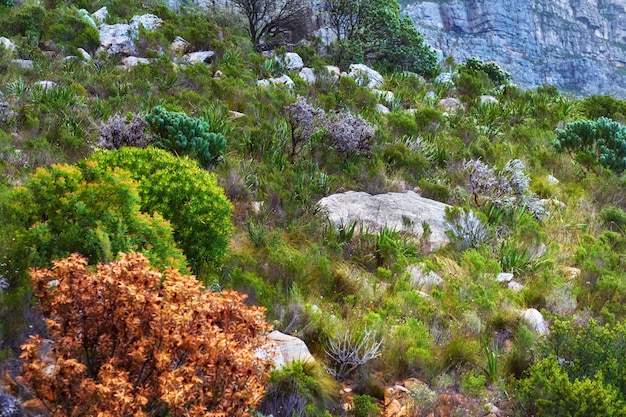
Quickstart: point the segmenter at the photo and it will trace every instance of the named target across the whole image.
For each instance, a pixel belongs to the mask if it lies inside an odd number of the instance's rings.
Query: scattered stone
[[[300,71],[298,75],[310,85],[315,84],[316,80],[316,78],[314,72],[311,68],[305,67],[300,70]]]
[[[294,361],[311,362],[316,362],[305,343],[300,339],[296,337],[287,335],[276,330],[274,330],[268,334],[266,347],[271,345],[272,347],[269,352],[274,363],[274,368],[280,368]]]
[[[289,52],[284,55],[283,60],[284,68],[289,71],[299,71],[305,66],[302,59],[297,53]]]
[[[183,54],[186,52],[190,45],[186,40],[179,36],[176,36],[174,40],[170,43],[169,49],[172,53],[179,54]]]
[[[543,205],[545,207],[549,209],[564,209],[568,206],[567,205],[559,200],[554,198],[549,198],[551,199],[543,199],[539,200],[539,203]]]
[[[404,193],[392,193],[373,195],[363,192],[348,191],[344,193],[336,194],[323,198],[318,203],[320,207],[326,211],[331,222],[337,225],[348,224],[352,221],[362,222],[365,229],[375,233],[385,228],[412,233],[418,236],[423,233],[422,222],[426,222],[431,228],[430,245],[433,250],[445,245],[450,241],[446,234],[445,208],[449,206],[440,202],[424,198],[412,191]]]
[[[52,89],[58,87],[58,84],[52,81],[51,81],[41,80],[43,81],[38,81],[34,83],[34,86],[42,88],[43,90],[47,90]]]
[[[406,77],[410,77],[415,79],[421,83],[426,83],[426,79],[424,77],[417,73],[409,71],[404,71],[403,70],[402,75]]]
[[[260,80],[257,81],[257,86],[263,87],[267,88],[273,86],[281,86],[292,89],[296,86],[293,81],[290,77],[284,74],[279,77]]]
[[[389,103],[393,102],[393,101],[395,97],[394,93],[391,91],[385,91],[376,89],[372,89],[372,92],[378,96],[381,99]]]
[[[35,68],[34,67],[33,62],[32,60],[18,59],[14,59],[10,62],[14,65],[26,70]]]
[[[96,22],[100,23],[104,23],[108,16],[108,10],[106,6],[99,9],[91,15]]]
[[[378,103],[376,106],[376,110],[380,113],[384,115],[390,113],[390,109],[386,106],[382,104]]]
[[[501,272],[503,273],[499,273],[496,277],[496,281],[499,282],[506,282],[506,283],[510,282],[514,279],[514,275],[515,274],[511,273]]]
[[[16,47],[15,43],[9,39],[5,37],[0,37],[0,47],[1,47],[6,51],[13,51],[17,48]]]
[[[150,63],[150,60],[145,58],[141,58],[133,56],[125,57],[122,61],[122,67],[126,70],[130,70],[131,68],[141,64],[146,65]]]
[[[135,41],[141,26],[150,31],[157,29],[161,25],[162,20],[156,16],[151,14],[139,16],[134,16],[131,20],[131,24],[100,25],[100,50],[103,50],[110,54],[136,55],[137,51]]]
[[[183,56],[181,60],[181,64],[185,64],[189,65],[199,63],[210,63],[211,59],[215,56],[215,51],[198,51],[196,52],[189,53]]]
[[[337,78],[337,79],[341,76],[341,72],[340,67],[328,65],[330,66],[326,66],[326,70],[327,70],[329,74]]]
[[[509,281],[507,285],[509,289],[513,291],[514,292],[519,292],[524,289],[524,286],[521,284],[515,281]]]
[[[230,116],[231,120],[235,120],[241,118],[241,117],[245,117],[245,115],[246,114],[235,111],[230,111]]]
[[[213,78],[217,80],[221,80],[222,76],[223,76],[223,72],[220,70],[218,70],[213,74]]]
[[[562,269],[564,274],[569,278],[573,279],[578,277],[581,275],[581,271],[579,268],[573,267],[565,267]]]
[[[78,11],[81,16],[81,18],[88,22],[91,27],[97,28],[98,26],[96,23],[95,19],[93,17],[87,10],[83,9],[79,9],[79,11]]]
[[[365,86],[372,88],[379,88],[383,85],[384,80],[381,74],[367,66],[363,64],[352,64],[349,68],[349,74],[347,75],[356,80],[358,85]]]
[[[480,105],[491,104],[499,104],[499,103],[498,99],[493,96],[489,95],[481,95],[480,98]]]
[[[546,181],[551,185],[558,185],[560,182],[557,178],[550,174],[546,177]]]
[[[428,99],[435,100],[437,97],[436,93],[433,91],[428,91],[425,96]]]
[[[88,62],[92,62],[92,58],[90,54],[82,48],[77,48],[77,51],[80,55],[84,61]]]
[[[70,56],[66,56],[61,59],[62,62],[65,63],[78,60],[77,59],[77,56],[73,55],[68,55]]]
[[[544,335],[548,334],[548,326],[542,314],[537,310],[533,308],[529,308],[521,311],[521,318],[528,324],[530,329],[534,331],[540,335]]]
[[[417,287],[430,287],[439,285],[444,282],[443,278],[435,272],[431,271],[425,272],[422,265],[410,265],[407,269],[410,275],[410,282],[412,286]]]
[[[457,112],[464,107],[463,106],[463,105],[459,99],[451,97],[450,97],[439,100],[438,105],[440,108],[449,113],[453,114]]]
[[[153,31],[160,27],[162,23],[162,19],[155,15],[151,14],[144,14],[146,15],[134,16],[131,20],[131,26],[137,29],[142,26],[149,31]]]
[[[440,74],[434,79],[434,83],[445,84],[450,84],[454,87],[454,83],[452,78],[452,74],[448,72],[444,72]]]

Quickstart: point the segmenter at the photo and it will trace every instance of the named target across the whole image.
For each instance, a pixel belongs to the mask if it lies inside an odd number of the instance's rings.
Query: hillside
[[[184,1],[0,2],[0,415],[21,416],[343,416],[626,416],[625,354],[626,244],[626,102],[610,95],[573,96],[547,84],[530,90],[514,83],[529,72],[508,73],[496,64],[475,58],[437,63],[436,55],[393,0],[331,3],[336,17],[335,42],[328,44],[308,33],[316,29],[309,1],[257,2],[267,14],[246,14],[245,2],[205,2],[203,9]]]
[[[557,85],[562,90],[584,95],[595,94],[612,94],[622,97],[626,97],[626,31],[626,4],[622,1],[582,1],[576,0],[556,2],[534,1],[460,1],[456,0],[435,2],[423,1],[404,2],[404,10],[424,34],[428,43],[459,62],[470,56],[476,56],[485,61],[494,61],[513,74],[513,81],[525,88],[534,88],[543,84]]]

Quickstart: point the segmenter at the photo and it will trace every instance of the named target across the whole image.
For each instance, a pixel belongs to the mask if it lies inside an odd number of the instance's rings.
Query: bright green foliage
[[[555,357],[550,357],[540,361],[531,367],[529,377],[520,381],[518,385],[518,399],[521,413],[525,416],[548,417],[579,417],[626,416],[626,406],[614,386],[603,383],[601,374],[578,379],[570,378],[560,365]]]
[[[381,415],[381,411],[376,403],[376,399],[370,396],[366,395],[356,395],[353,399],[354,405],[353,409],[349,411],[349,416],[360,417],[376,417]]]
[[[330,0],[331,15],[335,17],[334,29],[339,35],[337,48],[334,54],[341,64],[360,62],[367,63],[371,62],[386,70],[406,70],[427,75],[434,75],[438,71],[436,54],[429,46],[425,44],[423,36],[417,29],[410,18],[401,16],[399,3],[395,0]]]
[[[232,229],[230,217],[233,208],[226,198],[223,189],[218,186],[215,175],[200,168],[196,162],[185,158],[178,158],[169,153],[159,149],[150,147],[145,149],[135,148],[123,148],[119,150],[98,152],[88,159],[99,164],[100,169],[119,167],[130,172],[130,177],[138,182],[141,210],[149,213],[158,212],[171,222],[174,229],[174,237],[194,268],[198,269],[206,262],[216,264],[220,263],[227,249],[229,235]]]
[[[45,11],[43,7],[29,4],[18,8],[12,8],[7,17],[0,16],[2,26],[8,35],[13,35],[32,36],[40,37],[43,32],[43,28],[45,15]]]
[[[181,112],[171,112],[157,105],[146,118],[152,130],[157,136],[154,145],[167,150],[181,156],[186,155],[199,161],[200,165],[207,168],[215,164],[222,155],[226,144],[224,136],[218,133],[211,133],[209,124],[202,119],[192,118]]]
[[[580,110],[585,117],[589,119],[597,119],[601,117],[606,117],[614,120],[618,120],[623,122],[626,118],[626,101],[617,99],[611,96],[605,95],[593,95],[582,100],[579,104]]]
[[[494,62],[490,62],[486,63],[475,57],[468,57],[464,63],[460,65],[460,68],[468,70],[472,72],[476,72],[481,71],[485,73],[493,83],[497,86],[507,83],[511,76],[508,72],[504,71],[501,67]]]
[[[626,169],[626,128],[618,123],[605,117],[601,117],[595,121],[584,120],[566,124],[565,129],[556,129],[557,139],[555,145],[558,151],[581,152],[596,159],[601,165],[614,171],[619,174]]]
[[[175,245],[170,225],[158,214],[150,215],[139,212],[140,200],[137,183],[128,179],[128,174],[120,171],[105,171],[94,169],[92,165],[86,164],[81,168],[65,165],[54,165],[48,169],[39,169],[30,179],[25,188],[14,189],[9,207],[3,207],[7,215],[6,219],[15,223],[15,242],[8,252],[7,273],[17,280],[31,267],[49,267],[52,260],[59,259],[75,252],[82,254],[93,263],[110,261],[120,252],[140,251],[147,255],[151,261],[160,266],[174,266],[184,269],[185,259]]]

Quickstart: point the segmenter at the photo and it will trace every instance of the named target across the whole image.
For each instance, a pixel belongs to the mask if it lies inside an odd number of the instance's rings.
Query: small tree
[[[248,31],[255,48],[259,49],[262,40],[267,37],[278,38],[293,33],[298,33],[308,28],[308,20],[311,14],[310,6],[305,0],[231,0],[234,4],[244,15],[248,22]]]
[[[244,306],[244,296],[234,292],[214,293],[203,289],[193,276],[182,275],[172,268],[163,274],[151,268],[147,259],[139,254],[127,254],[119,261],[97,267],[97,271],[91,272],[86,266],[87,260],[77,254],[56,263],[51,270],[32,270],[32,276],[51,340],[34,337],[22,347],[23,370],[26,380],[54,417],[95,415],[102,416],[205,416],[212,411],[236,417],[248,416],[249,409],[258,403],[263,394],[270,363],[255,353],[264,345],[263,334],[269,330],[262,308]]]
[[[298,152],[298,147],[308,140],[318,130],[322,127],[325,121],[325,114],[324,109],[316,108],[302,96],[298,96],[296,102],[285,106],[283,110],[291,127],[291,153],[290,155],[292,165]]]

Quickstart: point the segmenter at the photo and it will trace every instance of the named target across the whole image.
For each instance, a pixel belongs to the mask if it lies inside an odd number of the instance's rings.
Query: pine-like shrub
[[[204,290],[195,278],[169,268],[163,275],[153,268],[142,254],[131,253],[110,264],[100,264],[95,272],[87,268],[87,260],[77,254],[55,263],[53,269],[33,270],[32,277],[51,341],[35,336],[22,346],[23,371],[28,384],[54,417],[95,415],[104,416],[204,416],[219,413],[235,417],[249,416],[249,411],[262,397],[270,362],[256,353],[262,351],[269,325],[265,322],[263,308],[247,306],[243,303],[245,296],[232,292],[216,293]]]
[[[171,222],[176,240],[191,264],[196,270],[206,263],[219,264],[225,254],[232,225],[230,219],[232,207],[226,197],[222,188],[218,186],[215,175],[200,168],[196,162],[185,158],[179,158],[165,151],[151,147],[144,149],[128,147],[118,150],[97,152],[89,158],[87,164],[96,162],[100,170],[119,168],[129,171],[130,178],[138,182],[141,210],[148,213],[158,212]]]
[[[199,161],[200,165],[206,168],[210,167],[216,163],[222,155],[227,142],[223,135],[211,132],[209,124],[202,119],[192,118],[181,112],[171,112],[157,105],[145,118],[156,136],[154,145],[180,156],[186,155]]]

